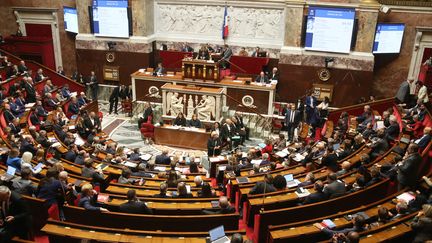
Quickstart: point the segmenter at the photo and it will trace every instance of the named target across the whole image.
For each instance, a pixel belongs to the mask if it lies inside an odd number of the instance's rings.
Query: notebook
[[[246,177],[239,177],[237,178],[236,179],[239,184],[245,183],[248,183],[249,181],[250,180]]]
[[[210,242],[213,243],[225,243],[230,242],[230,239],[225,235],[224,226],[222,225],[209,231],[210,238]]]

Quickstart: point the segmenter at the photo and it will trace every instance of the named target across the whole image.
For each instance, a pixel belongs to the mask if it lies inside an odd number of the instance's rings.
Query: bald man
[[[0,242],[10,242],[11,238],[15,236],[18,236],[23,239],[28,239],[27,233],[30,231],[31,217],[25,202],[18,193],[11,191],[8,187],[4,186],[0,186],[0,205],[2,205],[1,216],[1,221]]]
[[[203,210],[203,214],[207,215],[218,214],[230,214],[235,213],[235,208],[231,206],[229,202],[227,197],[223,196],[222,195],[219,199],[219,207],[220,209],[216,211],[208,210]]]

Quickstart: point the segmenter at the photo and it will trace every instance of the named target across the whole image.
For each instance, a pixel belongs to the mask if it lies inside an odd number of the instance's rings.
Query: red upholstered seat
[[[48,210],[49,219],[50,218],[56,220],[60,220],[59,213],[59,209],[57,203],[53,203],[55,204],[52,204]]]
[[[4,115],[3,113],[0,117],[0,124],[2,128],[5,128],[7,125],[6,121],[4,117]]]
[[[144,138],[154,138],[154,125],[147,121],[148,122],[142,123],[140,131]]]

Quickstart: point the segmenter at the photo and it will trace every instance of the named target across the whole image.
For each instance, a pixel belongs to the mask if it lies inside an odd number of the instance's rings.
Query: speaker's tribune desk
[[[208,138],[210,137],[210,133],[206,132],[205,129],[196,129],[185,127],[178,127],[170,125],[163,125],[165,126],[155,127],[155,143],[157,144],[178,147],[201,150],[207,150],[207,146]]]

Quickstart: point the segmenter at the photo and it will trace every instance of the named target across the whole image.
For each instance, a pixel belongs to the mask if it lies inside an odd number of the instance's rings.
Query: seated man
[[[421,150],[425,149],[431,140],[432,136],[432,128],[430,127],[425,127],[423,130],[423,136],[422,136],[418,139],[413,142],[418,145],[418,146]]]
[[[216,211],[207,210],[203,210],[203,214],[209,215],[218,214],[230,214],[235,213],[235,208],[231,206],[230,205],[230,204],[227,197],[223,196],[222,195],[219,199],[219,205],[220,209]]]
[[[273,71],[268,75],[269,80],[279,81],[279,72],[277,67],[275,67],[271,70]]]
[[[31,226],[31,215],[28,209],[26,201],[16,192],[12,191],[6,186],[0,186],[0,205],[5,205],[2,209],[3,219],[3,223],[0,227],[0,239],[4,242],[10,242],[14,236],[18,236],[22,239],[27,239]]]
[[[160,185],[160,193],[153,195],[153,197],[158,198],[166,198],[170,196],[167,196],[167,193],[168,187],[167,183],[163,182]]]
[[[124,213],[137,214],[152,214],[152,210],[147,207],[145,202],[140,201],[136,196],[136,191],[132,189],[127,191],[127,199],[128,201],[124,203],[119,206],[119,211]]]
[[[71,93],[69,89],[69,85],[68,84],[64,84],[63,88],[61,90],[61,94],[63,98],[67,99],[71,97]]]
[[[324,227],[319,223],[313,224],[317,227],[321,229],[320,230],[330,237],[332,237],[336,234],[347,234],[351,232],[361,232],[367,230],[367,226],[365,218],[361,215],[359,215],[357,214],[353,219],[353,226],[351,227],[340,230],[332,230],[325,227]]]
[[[256,83],[265,84],[266,84],[270,83],[268,78],[262,70],[260,73],[260,74],[255,80]]]
[[[48,111],[52,111],[56,109],[58,104],[52,97],[52,94],[51,93],[47,93],[45,98],[44,101],[44,108]]]
[[[273,180],[273,176],[270,174],[266,174],[264,180],[264,181],[257,182],[253,188],[249,191],[249,194],[253,195],[257,194],[261,194],[266,193],[275,192],[276,190],[272,184]]]
[[[327,194],[329,198],[331,198],[343,195],[346,192],[345,183],[337,179],[337,175],[334,173],[330,173],[327,178],[328,184],[325,185],[323,191],[323,192]]]
[[[201,128],[201,123],[196,114],[193,114],[191,120],[188,121],[188,126],[190,127]]]
[[[78,115],[80,110],[80,107],[78,101],[76,97],[72,97],[71,101],[68,107],[68,112],[73,115]]]
[[[20,119],[19,118],[15,118],[15,120],[14,118],[10,124],[9,122],[9,126],[11,129],[11,133],[15,134],[13,135],[17,135],[21,132],[21,128],[19,124]]]
[[[40,82],[45,80],[49,78],[43,74],[43,69],[41,68],[40,67],[37,71],[37,73],[35,77],[35,82]]]
[[[327,194],[323,192],[324,185],[322,181],[320,180],[319,180],[314,183],[314,188],[315,192],[307,196],[304,201],[303,204],[309,204],[319,202],[328,199],[328,195]]]
[[[169,156],[168,155],[169,151],[168,149],[164,149],[162,152],[162,154],[156,156],[155,161],[156,164],[160,164],[169,165],[171,162],[171,160]]]
[[[248,53],[245,49],[245,47],[241,47],[241,49],[239,53],[238,54],[239,56],[243,56],[246,57],[250,55]]]
[[[83,92],[81,92],[78,96],[77,98],[78,102],[78,103],[80,107],[86,105],[89,101],[86,97],[85,93]]]
[[[166,69],[163,67],[161,62],[160,61],[154,71],[154,75],[158,76],[162,76],[162,75],[166,74]]]

